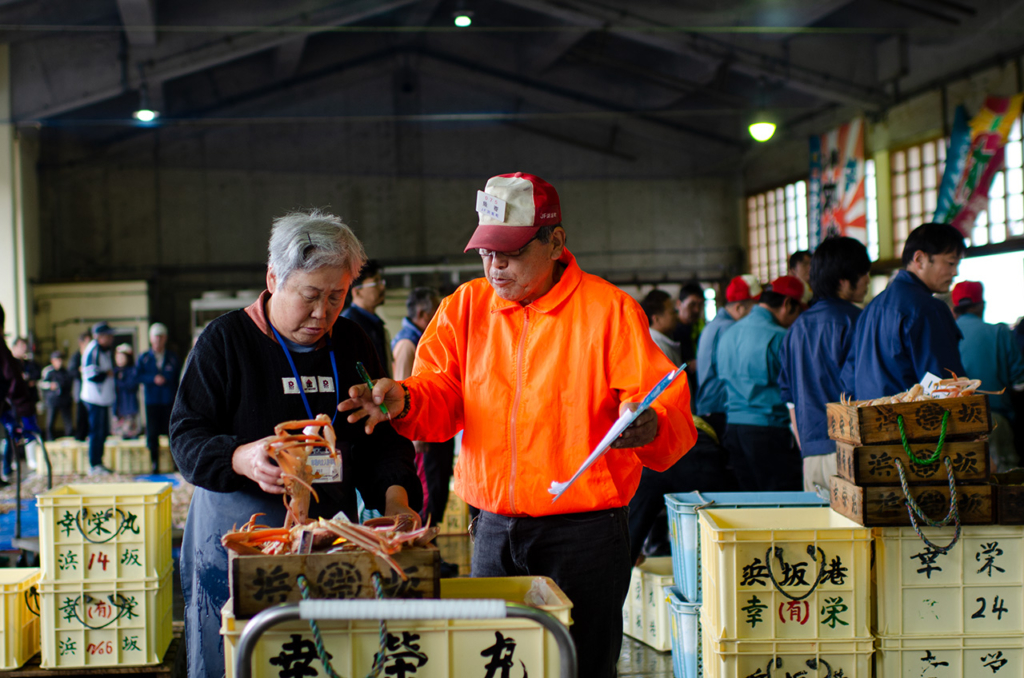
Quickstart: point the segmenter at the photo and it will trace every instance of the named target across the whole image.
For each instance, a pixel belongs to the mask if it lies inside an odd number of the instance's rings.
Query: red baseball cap
[[[479,214],[479,224],[464,251],[479,248],[500,252],[516,250],[527,244],[542,226],[552,226],[562,223],[558,194],[549,183],[534,175],[519,173],[498,175],[489,179],[483,191],[477,191],[477,210]]]
[[[804,296],[806,292],[806,287],[804,282],[800,279],[794,276],[785,275],[777,278],[770,285],[771,291],[788,297],[792,299],[803,307],[805,307]]]
[[[763,290],[756,277],[750,274],[744,274],[733,278],[730,282],[726,290],[726,297],[727,303],[749,300],[755,300],[760,297]]]
[[[983,303],[983,283],[974,281],[963,281],[954,286],[951,296],[954,306],[969,306]]]

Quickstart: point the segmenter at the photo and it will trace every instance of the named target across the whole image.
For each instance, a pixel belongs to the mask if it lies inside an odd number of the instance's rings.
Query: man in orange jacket
[[[567,248],[556,189],[539,177],[520,173],[492,177],[476,202],[481,221],[466,248],[480,251],[485,277],[465,284],[444,300],[419,342],[413,375],[400,383],[381,378],[373,387],[354,386],[338,409],[351,412],[349,422],[367,418],[367,429],[390,418],[397,432],[413,440],[444,441],[463,429],[462,448],[455,471],[455,493],[482,511],[474,524],[473,576],[550,576],[573,602],[571,630],[578,650],[580,677],[613,678],[621,646],[621,610],[627,592],[631,566],[626,508],[638,485],[643,467],[666,470],[692,446],[696,438],[685,377],[679,379],[554,503],[548,489],[552,481],[567,481],[626,408],[633,408],[673,366],[651,339],[645,313],[630,296],[600,278],[582,272]]]

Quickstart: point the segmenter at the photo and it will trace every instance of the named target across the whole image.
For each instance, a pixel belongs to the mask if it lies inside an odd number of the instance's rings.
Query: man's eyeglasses
[[[506,258],[514,258],[520,256],[524,251],[538,236],[536,235],[521,247],[515,250],[505,252],[501,252],[480,248],[478,250],[479,255],[484,258],[489,257],[500,256]]]
[[[386,280],[382,279],[379,281],[369,281],[356,285],[351,289],[360,289],[379,286],[386,287]]]

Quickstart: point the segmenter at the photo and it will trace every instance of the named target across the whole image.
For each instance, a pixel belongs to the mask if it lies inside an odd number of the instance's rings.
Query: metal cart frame
[[[553,634],[560,651],[560,678],[577,678],[577,658],[576,649],[568,628],[552,615],[542,610],[502,600],[470,600],[448,599],[418,600],[354,600],[305,600],[295,604],[281,605],[261,611],[247,623],[240,637],[237,652],[235,674],[237,678],[251,678],[251,660],[256,644],[264,632],[279,623],[298,620],[423,620],[524,618],[534,620]]]

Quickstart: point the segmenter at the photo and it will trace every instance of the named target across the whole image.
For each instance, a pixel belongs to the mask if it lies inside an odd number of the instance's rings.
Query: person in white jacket
[[[102,463],[105,441],[110,429],[110,407],[114,404],[116,392],[111,348],[114,342],[114,330],[105,321],[94,325],[92,329],[93,339],[87,346],[83,354],[81,370],[82,374],[80,398],[87,406],[89,419],[89,447],[90,475],[112,473]]]

